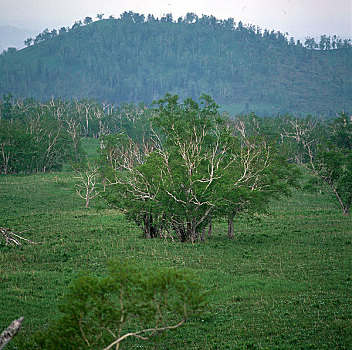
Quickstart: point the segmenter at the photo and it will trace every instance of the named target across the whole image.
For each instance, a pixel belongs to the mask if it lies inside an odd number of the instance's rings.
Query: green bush
[[[118,261],[112,261],[106,275],[99,277],[91,275],[85,275],[75,280],[71,286],[69,292],[64,296],[60,306],[61,316],[56,322],[47,329],[35,335],[31,342],[26,348],[45,349],[101,349],[117,343],[131,336],[146,339],[165,330],[177,328],[187,321],[189,316],[200,311],[206,302],[206,293],[201,290],[201,286],[190,273],[173,269],[147,270],[142,270],[128,262]]]

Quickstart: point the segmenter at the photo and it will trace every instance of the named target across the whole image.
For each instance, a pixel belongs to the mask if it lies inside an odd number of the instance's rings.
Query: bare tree
[[[85,207],[88,208],[90,201],[94,198],[99,195],[97,180],[98,180],[98,171],[99,167],[97,165],[93,165],[88,161],[87,165],[82,168],[74,168],[74,170],[78,175],[74,177],[77,179],[76,188],[76,192],[78,196],[85,200]]]

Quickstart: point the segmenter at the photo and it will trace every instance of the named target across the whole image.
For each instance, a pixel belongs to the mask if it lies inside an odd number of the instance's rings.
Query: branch
[[[4,348],[9,341],[18,333],[21,327],[24,317],[20,317],[22,318],[16,319],[9,325],[7,329],[2,332],[0,336],[0,350]]]
[[[167,330],[174,329],[180,327],[184,322],[185,324],[186,319],[184,319],[175,325],[158,328],[151,328],[132,333],[128,333],[122,336],[113,342],[105,348],[102,350],[108,350],[112,348],[112,347],[128,337],[133,336],[147,341],[148,337],[144,337],[139,334],[150,332],[154,332],[153,333],[157,332],[161,332]]]
[[[17,234],[20,233],[25,232],[29,230],[27,230],[19,232],[13,232],[6,228],[2,227],[0,227],[0,233],[4,236],[6,241],[6,245],[22,245],[19,239],[22,240],[26,241],[32,244],[40,244],[43,242],[34,242],[19,235]]]

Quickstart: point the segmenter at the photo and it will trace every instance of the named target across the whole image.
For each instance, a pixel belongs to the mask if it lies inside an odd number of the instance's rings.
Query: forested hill
[[[198,17],[190,13],[176,22],[170,14],[158,20],[149,15],[147,20],[142,14],[125,13],[118,19],[103,19],[94,22],[86,19],[84,24],[77,22],[70,28],[62,28],[58,31],[45,31],[32,40],[27,41],[28,48],[18,51],[8,51],[0,55],[0,94],[46,99],[52,96],[66,98],[93,98],[111,103],[130,102],[142,102],[149,103],[168,92],[196,98],[203,93],[209,94],[220,104],[235,112],[252,111],[262,114],[294,112],[328,114],[343,110],[352,111],[352,49],[348,42],[337,39],[333,41],[324,36],[316,50],[314,42],[306,41],[305,45],[288,38],[280,32],[268,31],[249,25],[235,24],[232,19],[221,21],[211,16]]]

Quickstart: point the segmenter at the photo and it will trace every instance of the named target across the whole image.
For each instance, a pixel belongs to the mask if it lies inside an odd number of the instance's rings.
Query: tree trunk
[[[350,208],[351,207],[347,206],[343,208],[343,214],[347,216],[349,215]]]
[[[85,201],[86,201],[85,208],[88,208],[89,206],[90,198],[89,189],[87,186],[86,190]]]
[[[152,215],[150,218],[151,225],[150,223],[150,237],[153,238],[157,238],[158,236],[158,232],[159,232],[157,227],[156,226],[152,224]]]
[[[339,202],[342,209],[343,214],[347,216],[349,215],[350,206],[348,205],[345,206],[339,194],[334,186],[331,182],[327,182],[330,186],[338,201]]]
[[[179,225],[178,224],[179,231],[181,242],[186,242],[188,237],[187,235],[187,231],[183,224]]]
[[[228,237],[229,239],[233,239],[234,237],[234,227],[233,218],[229,218],[227,219],[228,225]]]
[[[186,230],[183,224],[180,224],[176,222],[173,222],[173,227],[176,232],[177,237],[182,241],[180,242],[185,242],[187,241],[187,237]]]
[[[205,236],[206,226],[204,226],[202,231],[201,240],[203,243],[205,240]]]
[[[145,237],[149,239],[152,238],[156,238],[158,235],[158,230],[156,226],[154,225],[153,224],[153,215],[151,214],[145,214],[144,217],[143,222],[144,220],[144,233]]]
[[[150,232],[150,228],[149,215],[144,215],[143,219],[144,229],[144,234],[145,238],[151,238]]]
[[[208,236],[211,237],[212,235],[212,220],[210,219],[209,223],[208,232]]]
[[[193,220],[187,223],[187,230],[188,238],[192,241],[190,242],[195,243],[198,239],[198,234],[196,222],[196,218],[195,217],[191,219]]]
[[[175,223],[172,223],[172,227],[175,232],[176,232],[176,236],[181,240],[181,233],[179,225]]]

